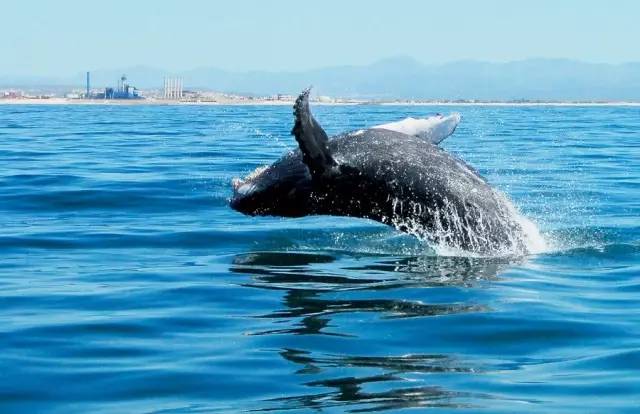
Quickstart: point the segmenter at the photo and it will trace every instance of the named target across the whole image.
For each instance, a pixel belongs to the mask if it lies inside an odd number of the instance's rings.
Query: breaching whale
[[[440,245],[484,255],[505,254],[525,254],[529,252],[528,232],[536,228],[520,215],[505,195],[490,187],[486,180],[473,168],[429,141],[420,137],[379,127],[343,134],[330,139],[311,113],[309,106],[308,88],[297,99],[294,106],[295,123],[292,132],[300,148],[288,153],[268,167],[259,168],[243,180],[234,179],[230,207],[247,215],[267,215],[293,217],[312,215],[328,215],[357,217],[375,220]]]

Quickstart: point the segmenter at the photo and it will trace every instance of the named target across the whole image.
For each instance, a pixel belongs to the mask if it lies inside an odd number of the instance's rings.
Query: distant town
[[[114,80],[114,85],[101,88],[92,88],[90,72],[86,72],[86,83],[83,88],[78,87],[64,92],[58,91],[52,92],[43,87],[21,88],[0,88],[0,104],[161,104],[188,104],[265,105],[292,104],[297,96],[284,93],[262,96],[247,95],[185,88],[183,77],[166,77],[162,85],[155,88],[138,89],[124,73],[119,79]],[[386,105],[613,105],[640,105],[638,102],[617,102],[593,100],[585,101],[557,101],[518,99],[514,100],[442,99],[436,100],[376,99],[359,99],[319,95],[311,97],[315,103],[345,105],[371,104]]]
[[[234,94],[212,91],[185,89],[183,78],[177,77],[165,78],[162,86],[155,89],[138,89],[128,78],[125,73],[115,81],[115,85],[102,88],[93,88],[91,82],[91,72],[86,72],[86,87],[73,89],[63,93],[47,92],[41,87],[33,91],[16,88],[0,89],[0,103],[59,103],[78,104],[107,103],[134,104],[138,103],[155,104],[169,104],[190,103],[199,104],[288,104],[293,102],[296,97],[289,94],[277,94],[266,96],[258,96]],[[313,99],[321,103],[355,104],[366,103],[362,100],[335,98],[324,96],[318,96]]]

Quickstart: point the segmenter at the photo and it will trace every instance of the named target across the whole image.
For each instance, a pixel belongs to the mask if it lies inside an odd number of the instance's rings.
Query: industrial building
[[[181,99],[183,96],[183,79],[175,77],[176,78],[164,78],[164,90],[163,99]]]
[[[96,93],[91,93],[91,85],[90,72],[86,72],[86,86],[85,99],[92,99],[144,99],[139,93],[137,88],[127,83],[127,77],[123,74],[119,80],[116,88],[110,87],[105,88],[104,92]]]

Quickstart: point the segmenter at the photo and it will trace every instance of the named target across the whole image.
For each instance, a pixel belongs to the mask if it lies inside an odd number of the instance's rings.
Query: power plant
[[[177,77],[173,78],[164,78],[164,90],[163,99],[181,99],[183,96],[183,79]]]
[[[104,92],[96,93],[91,93],[90,72],[86,72],[86,90],[85,99],[144,99],[139,93],[138,89],[128,84],[126,75],[123,74],[118,81],[117,88],[109,87],[105,88]]]
[[[86,71],[86,84],[83,91],[76,90],[65,95],[67,98],[76,99],[103,100],[141,100],[146,98],[140,94],[140,90],[130,84],[125,73],[119,78],[115,87],[106,87],[103,89],[92,88],[92,83],[91,72]],[[149,95],[150,99],[181,100],[185,98],[184,83],[183,77],[165,77],[162,91],[155,90],[151,90]],[[186,95],[192,97],[195,93],[187,91]]]

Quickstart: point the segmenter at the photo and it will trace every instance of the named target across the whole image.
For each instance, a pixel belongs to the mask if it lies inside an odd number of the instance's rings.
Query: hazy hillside
[[[524,99],[559,100],[640,100],[640,63],[613,64],[594,64],[569,60],[549,59],[534,59],[504,63],[493,63],[473,61],[461,61],[438,65],[426,65],[412,59],[400,57],[383,60],[370,65],[332,67],[300,72],[230,72],[213,68],[200,68],[177,74],[183,77],[186,88],[204,89],[261,95],[277,93],[294,93],[311,84],[315,86],[315,92],[323,95],[370,98],[461,99],[501,100]],[[161,69],[138,66],[137,67],[92,71],[92,80],[94,86],[114,85],[121,74],[126,73],[132,84],[142,88],[161,88],[163,77],[169,74]],[[0,87],[19,84],[58,85],[84,85],[84,73],[80,73],[70,79],[21,79],[0,77]]]

